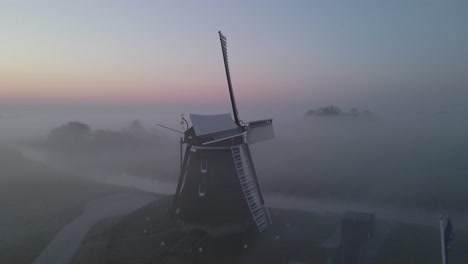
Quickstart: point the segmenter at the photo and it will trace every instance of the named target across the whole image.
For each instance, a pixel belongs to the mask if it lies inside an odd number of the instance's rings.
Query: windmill
[[[272,119],[244,123],[240,120],[234,96],[228,62],[226,37],[218,31],[220,39],[234,121],[229,114],[207,115],[190,114],[191,127],[188,126],[188,122],[182,117],[187,124],[187,129],[183,134],[181,145],[185,146],[181,160],[181,168],[175,196],[172,207],[172,211],[185,231],[202,230],[211,235],[215,236],[242,232],[252,227],[262,232],[272,224],[268,210],[265,206],[263,196],[249,147],[250,144],[273,138]]]

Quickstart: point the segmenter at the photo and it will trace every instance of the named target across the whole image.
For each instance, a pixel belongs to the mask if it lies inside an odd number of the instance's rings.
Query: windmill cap
[[[237,129],[238,127],[233,120],[230,114],[228,113],[226,114],[208,115],[190,114],[190,118],[196,135],[199,136],[215,133],[228,130]]]

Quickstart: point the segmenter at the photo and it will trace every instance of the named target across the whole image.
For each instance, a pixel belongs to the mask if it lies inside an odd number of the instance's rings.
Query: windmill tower
[[[226,38],[220,31],[219,34],[234,119],[232,119],[230,114],[208,115],[201,115],[189,114],[192,126],[185,131],[181,144],[185,146],[177,188],[172,210],[185,230],[200,229],[213,236],[242,232],[252,226],[260,232],[268,228],[271,224],[270,214],[264,204],[264,200],[250,151],[249,145],[261,141],[273,138],[272,119],[244,123],[239,118],[234,96],[228,62]]]

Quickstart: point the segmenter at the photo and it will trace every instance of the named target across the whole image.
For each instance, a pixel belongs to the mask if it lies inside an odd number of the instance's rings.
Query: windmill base
[[[188,233],[193,231],[198,230],[202,231],[211,237],[216,237],[236,234],[244,232],[248,230],[248,229],[253,226],[249,223],[240,224],[242,223],[231,223],[215,225],[209,225],[197,223],[193,223],[181,221],[180,226],[184,232]]]

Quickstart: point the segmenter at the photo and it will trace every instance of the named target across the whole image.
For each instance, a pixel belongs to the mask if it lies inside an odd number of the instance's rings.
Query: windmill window
[[[207,172],[208,164],[207,160],[202,160],[201,163],[201,171],[202,173],[206,173]]]
[[[203,184],[199,184],[199,197],[204,197],[205,195],[205,191],[206,191],[205,189],[205,185]]]

